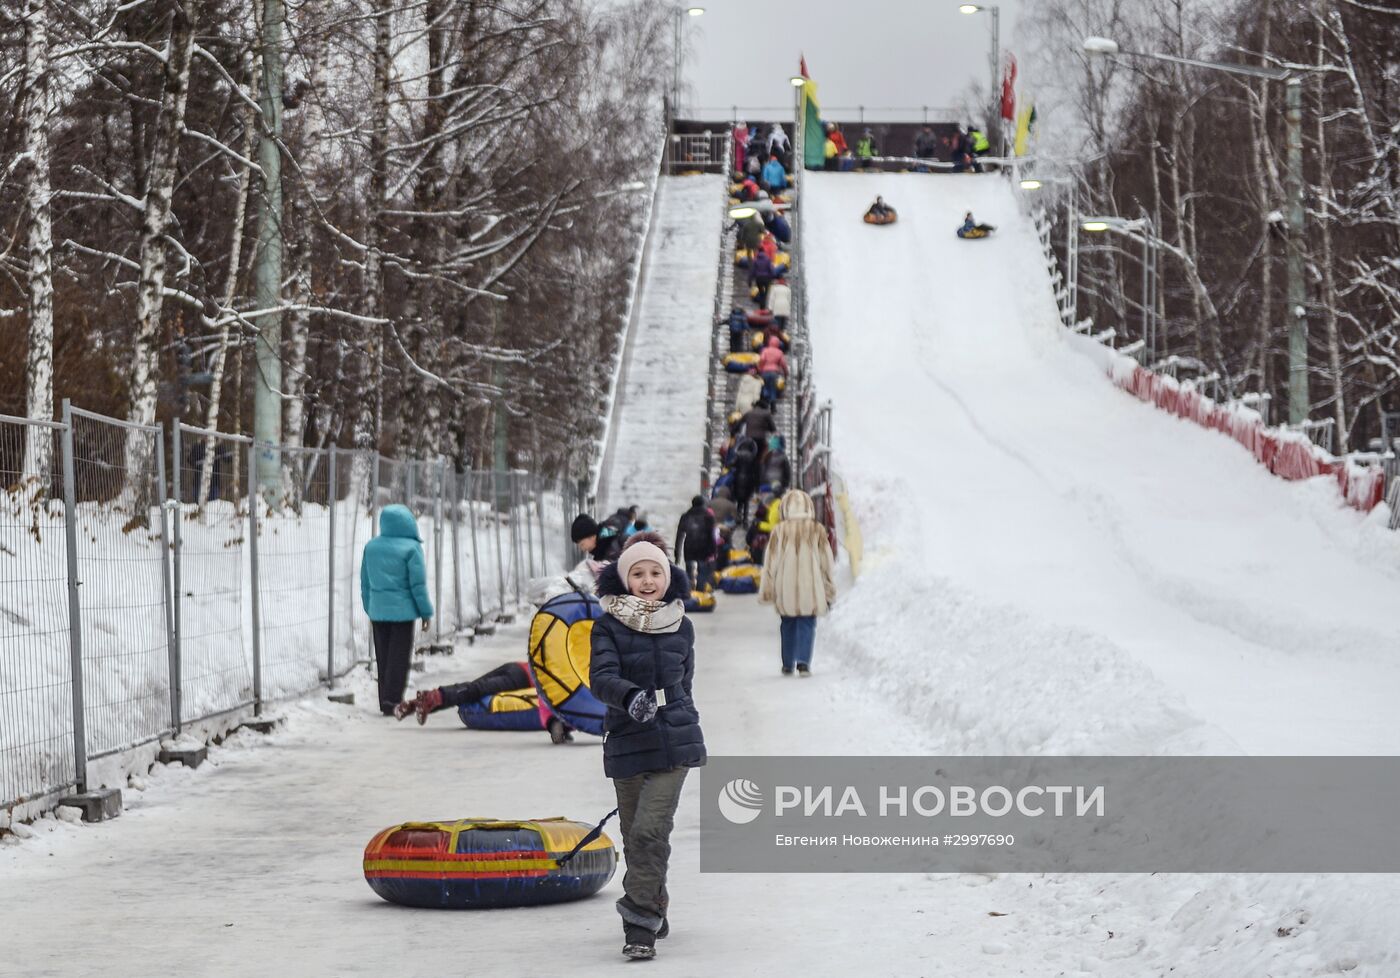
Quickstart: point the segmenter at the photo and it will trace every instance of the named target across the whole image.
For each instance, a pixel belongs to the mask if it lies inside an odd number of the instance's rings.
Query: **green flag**
[[[821,169],[825,161],[825,146],[826,136],[821,120],[816,95],[816,83],[809,79],[802,86],[803,153],[805,166],[810,169]]]

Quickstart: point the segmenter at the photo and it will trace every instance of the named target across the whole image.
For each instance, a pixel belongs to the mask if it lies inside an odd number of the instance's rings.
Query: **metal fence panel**
[[[254,697],[252,673],[251,609],[244,596],[250,580],[246,483],[239,477],[248,439],[177,424],[172,434],[172,485],[178,506],[174,509],[173,528],[176,625],[180,654],[177,661],[180,690],[178,724],[190,723],[251,705]]]
[[[370,498],[372,475],[367,453],[336,450],[334,581],[334,668],[337,677],[349,672],[356,664],[370,660],[369,623],[361,605],[358,574],[360,553],[371,532]]]
[[[162,499],[163,439],[160,431],[73,409],[71,414],[77,533],[77,574],[80,590],[84,707],[89,758],[99,757],[157,739],[171,729],[169,565],[166,550]]]
[[[331,547],[329,464],[326,449],[281,447],[278,451],[281,474],[277,491],[258,496],[257,547],[261,629],[262,691],[265,700],[296,694],[328,680],[326,651],[332,582],[328,557]]]
[[[69,787],[77,781],[74,752],[65,526],[61,487],[61,428],[0,416],[0,807]]]

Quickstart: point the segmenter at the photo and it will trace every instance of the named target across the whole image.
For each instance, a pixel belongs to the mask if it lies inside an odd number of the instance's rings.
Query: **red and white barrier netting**
[[[1383,467],[1362,465],[1348,457],[1338,458],[1315,445],[1302,433],[1265,425],[1261,415],[1251,408],[1235,403],[1219,404],[1176,379],[1151,372],[1128,357],[1105,350],[1109,375],[1116,385],[1163,410],[1226,434],[1245,447],[1272,473],[1290,481],[1325,476],[1334,477],[1347,505],[1367,513],[1383,500],[1385,492],[1385,475]]]

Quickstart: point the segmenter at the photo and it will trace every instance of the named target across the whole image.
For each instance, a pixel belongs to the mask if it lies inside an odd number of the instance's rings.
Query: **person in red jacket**
[[[781,349],[781,341],[777,336],[768,338],[767,345],[760,354],[758,368],[764,383],[764,398],[771,403],[776,401],[778,392],[777,383],[780,376],[784,378],[789,374],[785,356]]]

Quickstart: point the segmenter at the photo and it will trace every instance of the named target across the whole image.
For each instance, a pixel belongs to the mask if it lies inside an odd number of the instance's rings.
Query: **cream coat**
[[[756,404],[762,395],[763,383],[758,377],[751,374],[746,374],[740,377],[737,387],[735,403],[735,410],[745,414]]]
[[[762,603],[774,603],[781,617],[820,616],[826,613],[835,597],[835,587],[832,575],[833,557],[825,528],[816,521],[813,501],[805,491],[793,489],[784,495],[781,506],[781,521],[773,531],[766,549],[760,584],[759,598]]]

